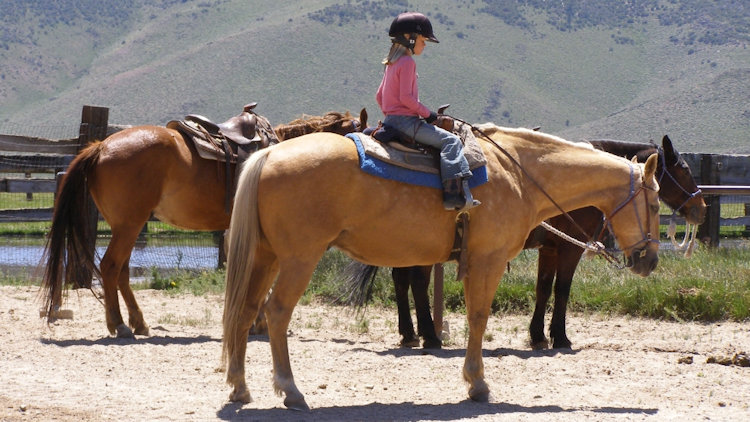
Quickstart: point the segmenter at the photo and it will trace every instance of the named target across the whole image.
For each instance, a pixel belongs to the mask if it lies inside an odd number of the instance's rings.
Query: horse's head
[[[660,167],[657,173],[657,179],[661,189],[660,196],[665,203],[686,219],[688,223],[699,225],[703,223],[706,213],[707,207],[701,191],[695,183],[689,167],[685,161],[673,147],[670,138],[665,135],[662,140],[662,146],[660,150]]]
[[[633,272],[644,277],[648,275],[656,268],[658,261],[659,231],[659,200],[658,196],[659,188],[655,175],[659,158],[657,154],[652,154],[645,164],[632,163],[634,171],[631,175],[631,188],[629,196],[617,206],[606,218],[624,253],[626,266]]]
[[[273,128],[280,141],[282,141],[307,134],[318,132],[330,132],[345,135],[349,133],[361,131],[366,125],[367,117],[367,111],[363,108],[360,113],[359,119],[352,116],[350,112],[329,112],[322,116],[303,116],[302,118],[296,119],[287,124],[282,124]]]
[[[346,113],[332,112],[327,113],[322,119],[326,122],[323,131],[337,133],[343,135],[350,133],[362,131],[366,126],[367,122],[367,113],[365,108],[362,108],[359,118],[356,118],[347,111]]]

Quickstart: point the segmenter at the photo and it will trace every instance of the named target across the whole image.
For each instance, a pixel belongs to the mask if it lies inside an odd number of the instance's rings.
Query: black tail
[[[351,261],[342,272],[342,283],[344,291],[342,295],[344,302],[353,305],[358,308],[364,307],[371,300],[374,283],[378,267],[365,264],[355,261]]]
[[[41,287],[48,319],[55,307],[61,306],[63,289],[72,284],[76,287],[91,288],[92,275],[99,277],[99,271],[95,264],[95,250],[94,245],[96,233],[92,228],[88,219],[93,204],[88,195],[87,177],[99,158],[99,143],[95,143],[80,152],[70,165],[62,181],[56,198],[51,227],[48,236],[43,259],[47,262]]]

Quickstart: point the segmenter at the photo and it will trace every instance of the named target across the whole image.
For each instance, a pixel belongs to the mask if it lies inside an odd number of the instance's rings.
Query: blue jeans
[[[416,142],[434,147],[440,149],[441,179],[444,181],[457,178],[467,178],[472,176],[468,163],[463,154],[463,145],[460,139],[454,134],[430,124],[426,123],[422,118],[415,116],[389,115],[384,118],[383,124],[391,127],[403,134],[414,139]]]

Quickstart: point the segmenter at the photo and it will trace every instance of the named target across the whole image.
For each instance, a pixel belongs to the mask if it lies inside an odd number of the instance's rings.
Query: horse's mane
[[[627,141],[621,140],[608,139],[604,138],[605,139],[585,139],[582,141],[595,145],[605,145],[609,147],[608,149],[626,149],[639,150],[651,148],[656,149],[660,147],[652,141],[648,142]]]
[[[281,124],[275,127],[274,130],[281,141],[306,134],[316,132],[332,131],[330,129],[345,122],[355,119],[348,110],[346,113],[331,111],[322,116],[309,116],[305,115],[286,124]]]
[[[490,122],[474,126],[482,133],[489,135],[496,133],[502,133],[527,139],[531,141],[544,142],[557,142],[577,147],[591,150],[594,149],[591,144],[584,142],[572,142],[555,135],[527,128],[519,127],[517,128],[503,127]]]

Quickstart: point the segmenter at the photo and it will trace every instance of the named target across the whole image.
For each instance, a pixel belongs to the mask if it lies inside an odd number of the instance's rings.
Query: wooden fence
[[[750,232],[750,155],[726,155],[703,153],[680,153],[690,167],[696,182],[703,192],[708,208],[705,222],[700,226],[697,236],[703,242],[712,246],[718,246],[720,239],[720,226],[745,226],[745,233]],[[721,209],[722,205],[739,204],[743,209],[743,214],[731,217],[722,217]]]
[[[83,106],[79,137],[74,139],[52,140],[12,135],[0,135],[0,175],[11,173],[15,176],[0,177],[0,192],[25,193],[30,196],[36,193],[55,193],[57,175],[64,171],[80,149],[95,139],[102,139],[123,127],[108,125],[108,109],[103,107]],[[682,153],[706,199],[709,206],[706,222],[699,228],[699,239],[716,247],[719,243],[719,227],[724,226],[744,226],[750,228],[750,155],[727,155],[696,153]],[[0,210],[0,222],[51,221],[52,208]],[[721,216],[721,206],[734,202],[744,203],[744,215],[726,218]],[[671,215],[661,215],[662,224],[668,224]],[[92,215],[92,225],[98,220]],[[685,224],[679,218],[677,224]],[[224,243],[218,240],[219,247]]]

